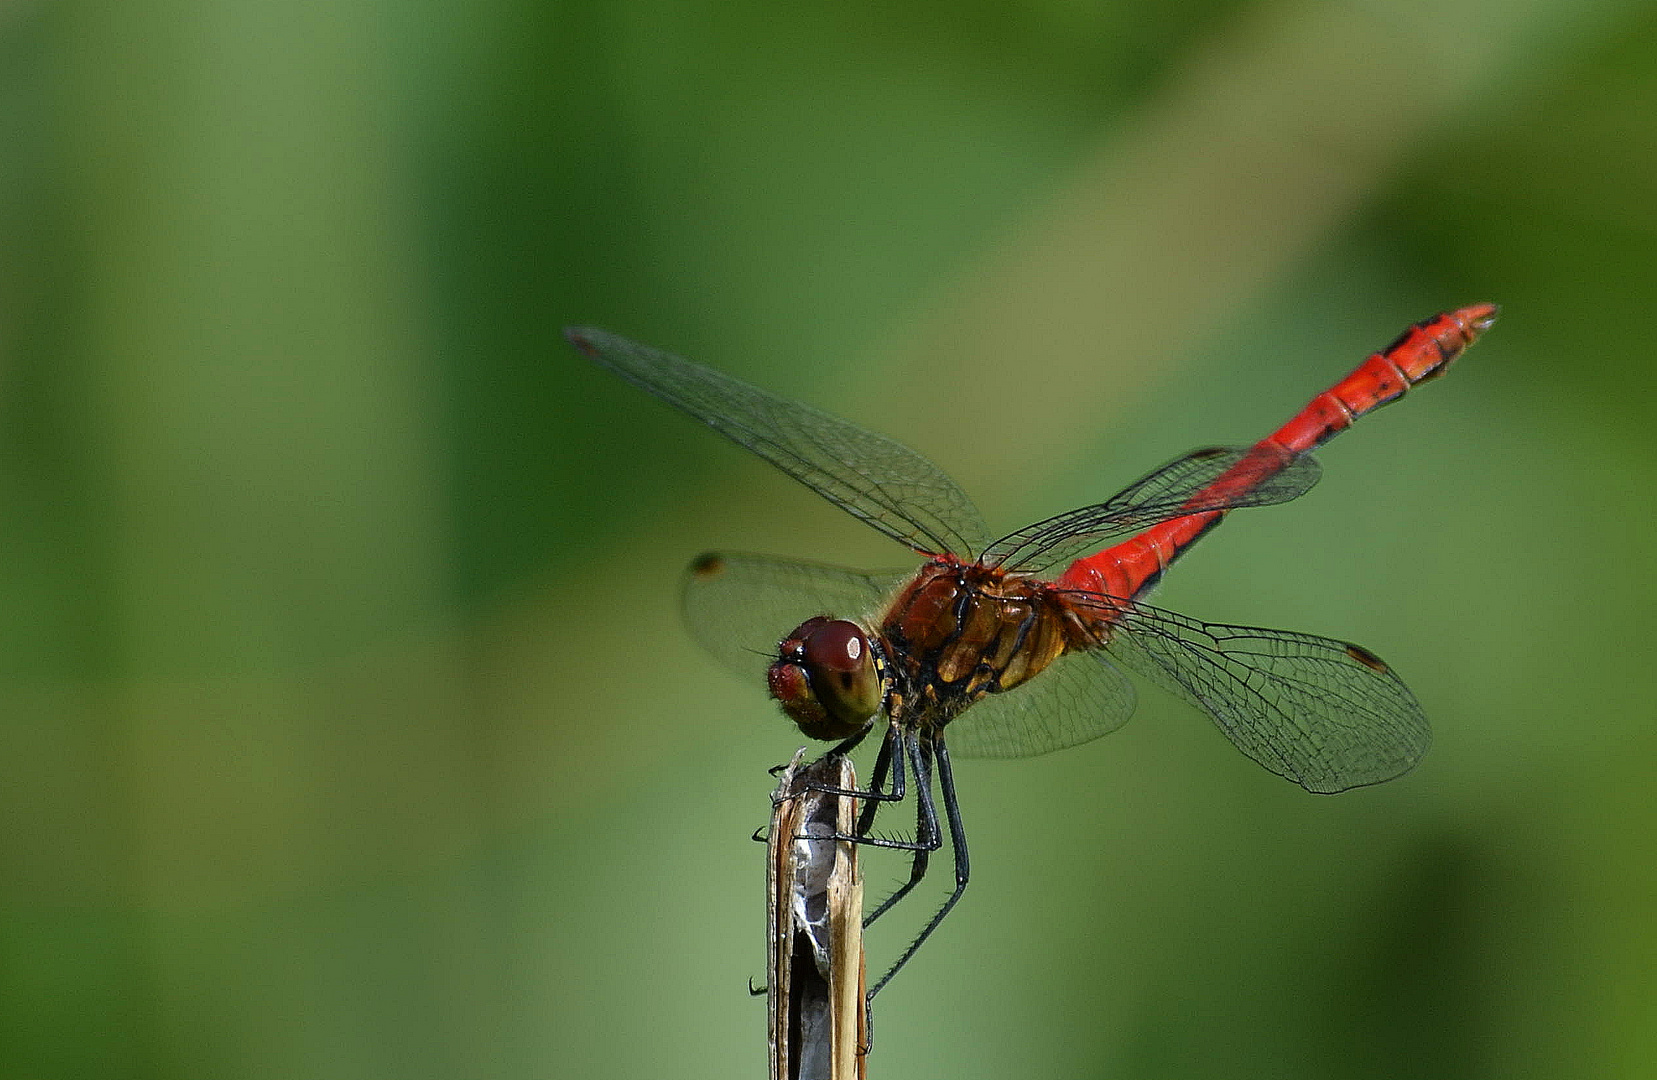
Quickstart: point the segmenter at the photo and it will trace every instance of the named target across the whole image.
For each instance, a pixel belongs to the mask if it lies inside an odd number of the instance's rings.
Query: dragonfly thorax
[[[823,740],[843,740],[866,730],[875,714],[883,708],[890,685],[884,652],[857,623],[818,616],[804,622],[779,643],[778,658],[768,669],[768,683],[771,695],[807,737]]]
[[[1076,616],[1044,581],[1007,574],[997,568],[940,559],[923,566],[914,579],[898,593],[880,624],[908,721],[926,726],[942,726],[985,694],[1011,690],[1039,674],[1070,647],[1084,643],[1086,634]]]

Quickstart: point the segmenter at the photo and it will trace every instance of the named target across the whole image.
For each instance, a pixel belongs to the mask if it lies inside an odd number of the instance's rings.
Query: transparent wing
[[[1103,503],[1072,510],[1018,530],[994,541],[985,550],[982,562],[1035,574],[1064,564],[1103,545],[1105,540],[1139,531],[1164,520],[1200,512],[1275,504],[1292,500],[1313,487],[1322,472],[1314,458],[1267,445],[1248,448],[1210,448],[1194,451],[1152,472]]]
[[[960,756],[994,758],[1030,756],[1062,749],[1096,739],[1119,728],[1133,713],[1136,697],[1133,686],[1102,652],[1089,651],[1064,655],[1028,682],[1005,692],[986,695],[972,704],[945,729],[949,749]]]
[[[778,642],[807,619],[820,614],[871,624],[894,590],[913,572],[865,573],[831,566],[742,553],[708,553],[697,558],[686,571],[683,595],[684,614],[693,637],[725,666],[760,689],[765,689],[767,668],[776,657]]]
[[[571,328],[565,332],[571,343],[597,363],[701,421],[893,539],[925,554],[953,553],[970,557],[981,550],[989,534],[981,515],[964,492],[940,469],[907,447],[835,417],[775,395],[701,365],[595,328]]]
[[[1079,607],[1093,606],[1102,620],[1120,620],[1109,632],[1108,654],[1118,662],[1206,711],[1238,749],[1265,768],[1315,793],[1332,793],[1389,780],[1413,768],[1430,745],[1430,728],[1414,696],[1381,660],[1358,645],[1294,632],[1202,622],[1156,608],[1089,594],[1070,594]]]

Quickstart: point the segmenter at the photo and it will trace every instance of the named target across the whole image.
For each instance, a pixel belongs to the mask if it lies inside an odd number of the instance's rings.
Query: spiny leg
[[[898,726],[893,722],[884,738],[873,771],[873,782],[869,790],[843,788],[815,782],[805,782],[800,790],[862,800],[864,804],[856,829],[857,835],[836,834],[826,837],[797,837],[797,839],[826,839],[858,842],[871,823],[876,809],[883,803],[903,800],[906,796],[904,769],[901,758],[897,760],[891,792],[882,792],[878,789],[884,781],[893,757],[892,747],[897,738]],[[873,728],[869,728],[841,742],[823,756],[819,761],[838,756],[848,756],[866,737]],[[760,827],[750,838],[757,842],[767,843],[766,827]],[[785,764],[773,767],[769,772],[775,777],[790,766]]]
[[[857,835],[835,835],[832,839],[859,842],[873,817],[876,806],[881,803],[902,801],[906,796],[905,777],[902,757],[894,752],[893,745],[902,741],[901,728],[895,719],[890,725],[875,764],[872,776],[873,782],[868,790],[850,789],[815,783],[806,785],[807,790],[838,797],[847,797],[864,800],[865,804],[857,826]],[[865,731],[836,746],[829,755],[844,755],[857,746],[869,732]],[[879,788],[890,764],[893,785],[889,792],[881,792]]]
[[[909,960],[946,917],[965,891],[970,875],[969,854],[963,831],[948,752],[941,732],[926,737],[916,761],[929,763],[935,753],[939,786],[949,827],[955,866],[955,888],[940,908],[903,953],[866,995],[871,1000]],[[930,805],[930,772],[928,768],[925,786],[917,785]],[[936,828],[935,815],[932,828]]]
[[[894,747],[902,743],[895,724],[883,741],[872,770],[870,790],[878,792],[893,762],[894,756]],[[877,811],[887,800],[867,799],[861,809],[854,830],[858,836],[868,835]],[[893,792],[901,791],[903,784],[903,766],[900,748],[897,754],[897,769],[894,777]]]
[[[931,791],[930,752],[924,756],[917,748],[916,736],[911,730],[899,729],[896,737],[903,748],[893,753],[894,789],[901,774],[902,758],[906,753],[916,774],[917,806],[917,836],[915,840],[904,840],[864,835],[836,834],[831,838],[872,847],[910,851],[935,851],[942,843]]]
[[[930,854],[938,849],[942,843],[932,792],[930,750],[923,748],[912,733],[905,742],[914,756],[917,792],[915,841],[911,844],[888,842],[880,846],[896,847],[913,851],[910,878],[894,892],[883,900],[864,920],[865,929],[908,894],[920,883],[928,870]]]

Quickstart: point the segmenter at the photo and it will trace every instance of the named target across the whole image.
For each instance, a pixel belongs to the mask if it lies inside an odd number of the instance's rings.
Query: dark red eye
[[[803,660],[808,669],[839,674],[852,674],[865,670],[870,666],[867,643],[862,631],[856,624],[846,621],[825,621],[804,640]]]
[[[882,704],[883,685],[867,635],[856,623],[819,616],[806,621],[779,644],[779,660],[772,665],[769,675],[770,692],[809,738],[844,739],[862,730]]]

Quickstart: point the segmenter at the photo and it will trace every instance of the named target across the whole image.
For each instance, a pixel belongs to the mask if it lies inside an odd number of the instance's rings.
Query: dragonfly
[[[838,743],[830,753],[848,753],[876,730],[882,734],[868,790],[833,792],[864,800],[849,841],[910,853],[909,877],[864,919],[870,925],[918,886],[947,837],[954,866],[954,889],[867,995],[872,999],[913,956],[960,900],[971,876],[951,757],[1014,757],[1045,753],[1087,742],[1119,728],[1135,709],[1136,693],[1123,668],[1201,709],[1245,756],[1312,793],[1334,793],[1391,780],[1414,768],[1430,744],[1430,728],[1417,700],[1387,664],[1363,646],[1303,633],[1202,621],[1143,602],[1171,565],[1235,509],[1284,503],[1309,491],[1321,474],[1311,451],[1422,382],[1438,377],[1497,319],[1497,306],[1477,303],[1416,323],[1253,446],[1197,449],[1146,475],[1103,502],[1062,513],[996,537],[964,491],[932,462],[891,439],[680,357],[594,328],[570,328],[566,337],[590,359],[705,424],[922,558],[918,570],[874,573],[768,556],[719,551],[698,556],[685,576],[684,607],[692,633],[723,664],[760,683],[806,737]],[[916,829],[905,838],[872,834],[877,810],[908,798],[913,788]]]

